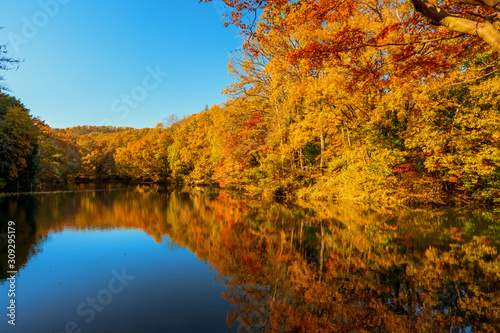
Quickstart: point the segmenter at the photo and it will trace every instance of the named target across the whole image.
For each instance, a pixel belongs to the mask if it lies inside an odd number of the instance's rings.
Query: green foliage
[[[401,121],[398,119],[397,114],[387,111],[384,117],[385,123],[380,124],[376,124],[374,130],[374,136],[376,141],[381,143],[384,148],[404,150],[404,140],[403,135],[406,128],[406,120]]]
[[[307,161],[310,165],[314,164],[316,160],[321,153],[321,149],[319,145],[315,143],[309,142],[302,149],[305,161]]]

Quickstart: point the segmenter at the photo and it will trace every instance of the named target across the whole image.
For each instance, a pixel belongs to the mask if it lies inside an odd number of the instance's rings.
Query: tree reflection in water
[[[212,189],[173,191],[154,186],[139,186],[129,190],[64,193],[22,198],[0,198],[1,223],[11,219],[21,222],[17,236],[18,251],[17,255],[18,267],[25,265],[50,233],[68,229],[138,229],[146,232],[160,244],[167,236],[171,245],[189,248],[199,259],[208,261],[217,271],[226,288],[223,296],[234,308],[227,318],[228,325],[242,332],[487,332],[500,331],[500,262],[497,249],[500,244],[500,215],[491,210],[437,209],[398,211],[341,205],[304,203],[289,205],[239,198]],[[6,279],[6,244],[1,242],[1,279]]]

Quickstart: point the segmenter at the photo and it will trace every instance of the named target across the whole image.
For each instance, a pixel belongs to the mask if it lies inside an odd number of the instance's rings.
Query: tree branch
[[[483,22],[479,22],[452,15],[427,0],[411,0],[415,10],[436,24],[446,27],[451,30],[458,32],[480,37],[487,43],[496,50],[500,50],[500,32],[494,25],[487,21]],[[452,0],[452,2],[463,4],[476,5],[485,5],[494,8],[500,4],[500,0],[486,0],[482,1],[476,0]]]
[[[500,5],[500,0],[450,0],[450,2],[458,4],[463,4],[475,6],[486,6],[497,9]]]

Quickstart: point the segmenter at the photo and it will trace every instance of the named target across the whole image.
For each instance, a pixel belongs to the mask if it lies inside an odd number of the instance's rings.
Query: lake
[[[492,208],[471,209],[467,208],[396,210],[373,207],[307,202],[292,204],[260,201],[212,188],[169,189],[158,186],[104,186],[76,185],[66,191],[0,198],[0,301],[0,332],[58,333],[63,332],[433,332],[500,332],[500,212]],[[8,228],[9,220],[15,230],[15,268],[9,267]],[[15,326],[8,324],[11,300],[15,301]],[[18,271],[10,280],[12,270]]]

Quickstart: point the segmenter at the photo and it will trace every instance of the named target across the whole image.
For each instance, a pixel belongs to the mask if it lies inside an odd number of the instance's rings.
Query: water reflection
[[[99,230],[132,229],[144,231],[159,244],[165,241],[169,248],[187,248],[216,269],[219,282],[224,285],[223,297],[233,308],[227,316],[228,326],[243,332],[443,332],[484,332],[500,330],[500,262],[497,250],[500,245],[499,213],[492,210],[449,209],[397,211],[349,206],[303,203],[299,205],[268,204],[263,207],[261,202],[236,198],[225,193],[207,189],[198,190],[170,191],[154,186],[140,186],[129,190],[65,193],[32,197],[0,199],[0,216],[2,223],[11,219],[23,223],[18,232],[18,264],[29,265],[30,257],[42,250],[48,235],[65,230]],[[2,238],[1,277],[6,278],[5,243]]]

